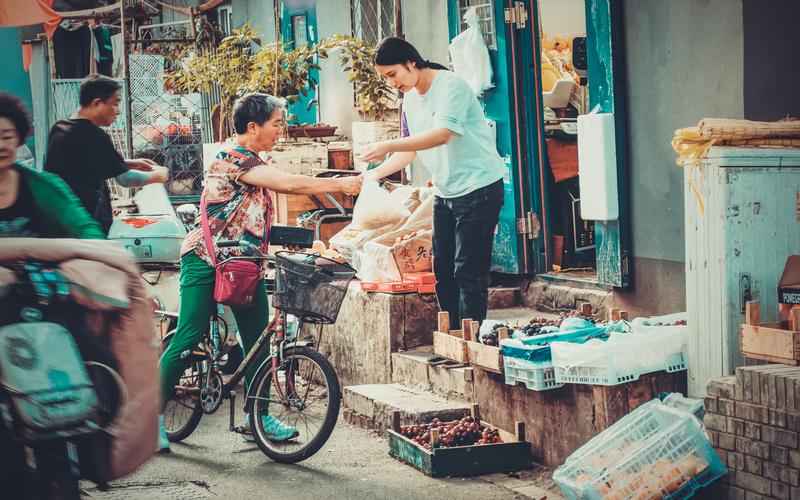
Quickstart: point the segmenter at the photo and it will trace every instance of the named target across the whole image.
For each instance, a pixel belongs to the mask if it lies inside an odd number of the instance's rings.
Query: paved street
[[[87,498],[102,500],[122,499],[173,500],[214,498],[227,499],[365,499],[382,498],[405,499],[521,499],[529,497],[508,488],[526,486],[518,479],[498,475],[480,479],[456,479],[434,480],[388,456],[387,441],[340,421],[327,445],[314,457],[298,465],[285,465],[274,463],[263,455],[255,444],[246,443],[239,435],[227,432],[228,406],[224,405],[215,415],[205,416],[198,430],[183,444],[173,445],[173,452],[168,455],[157,456],[134,475],[116,483],[110,492],[100,492],[87,483],[85,489]],[[503,483],[506,487],[488,481]]]

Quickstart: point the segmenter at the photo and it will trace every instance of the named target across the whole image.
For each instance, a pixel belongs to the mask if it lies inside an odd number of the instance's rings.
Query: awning
[[[0,27],[16,27],[43,24],[48,37],[51,37],[58,25],[61,19],[60,14],[51,8],[52,0],[34,0],[26,2],[20,2],[17,0],[0,0]]]

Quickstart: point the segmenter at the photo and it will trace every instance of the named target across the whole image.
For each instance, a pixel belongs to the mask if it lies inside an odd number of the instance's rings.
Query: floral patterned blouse
[[[257,154],[241,146],[226,144],[205,172],[203,195],[207,200],[207,215],[213,241],[224,240],[234,240],[244,244],[239,247],[217,249],[217,261],[231,256],[246,255],[257,255],[253,248],[266,252],[268,247],[269,232],[272,220],[272,199],[269,190],[239,182],[239,178],[251,169],[265,163]],[[197,226],[184,240],[181,250],[181,255],[194,251],[197,256],[212,265],[203,237],[201,225]]]

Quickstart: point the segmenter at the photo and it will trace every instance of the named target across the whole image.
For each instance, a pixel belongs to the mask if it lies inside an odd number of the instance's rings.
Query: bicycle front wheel
[[[163,411],[165,428],[169,442],[180,442],[192,434],[199,424],[203,414],[200,395],[204,371],[204,362],[193,358],[182,374],[172,396],[167,402]],[[162,352],[167,348],[172,339],[174,331],[162,339]]]
[[[281,463],[294,463],[307,459],[317,452],[328,440],[336,423],[340,409],[341,391],[338,379],[330,362],[316,350],[306,347],[295,347],[285,350],[284,358],[276,372],[272,366],[265,370],[253,382],[255,389],[252,394],[252,410],[249,415],[251,431],[260,449],[270,458]],[[296,435],[287,439],[286,425],[296,429]],[[277,434],[275,420],[280,423]]]

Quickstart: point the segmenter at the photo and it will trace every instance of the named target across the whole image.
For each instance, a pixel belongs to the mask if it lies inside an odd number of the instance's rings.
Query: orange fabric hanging
[[[61,19],[59,15],[51,6],[53,0],[35,0],[31,2],[21,2],[17,0],[0,0],[0,26],[23,26],[39,24],[44,24],[47,35],[50,39]]]
[[[33,55],[32,51],[32,47],[30,43],[23,43],[22,48],[23,66],[25,71],[28,72],[32,62]]]

